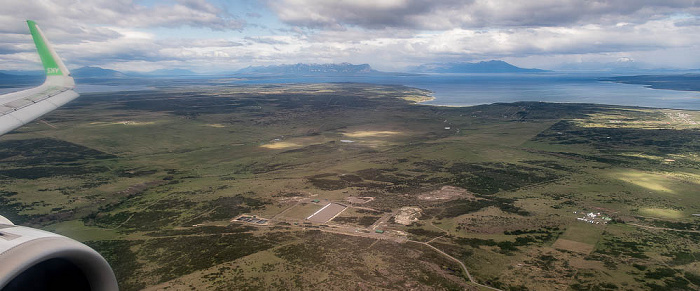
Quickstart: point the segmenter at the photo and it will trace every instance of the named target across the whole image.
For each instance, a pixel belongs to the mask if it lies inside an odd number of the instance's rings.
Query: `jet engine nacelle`
[[[19,290],[111,290],[118,291],[118,286],[113,271],[105,259],[99,254],[88,246],[69,238],[56,234],[32,228],[13,225],[9,220],[0,215],[0,290],[4,291]]]

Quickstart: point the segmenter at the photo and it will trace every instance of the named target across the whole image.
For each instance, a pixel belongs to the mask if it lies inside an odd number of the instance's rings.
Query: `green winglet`
[[[36,23],[31,20],[27,20],[28,25],[35,44],[40,57],[47,76],[58,75],[64,75],[60,68],[51,51],[43,34],[38,28]]]

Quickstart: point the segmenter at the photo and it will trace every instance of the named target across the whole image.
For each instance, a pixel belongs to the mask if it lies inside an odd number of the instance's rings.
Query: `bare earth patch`
[[[350,137],[354,138],[373,137],[385,137],[397,135],[401,134],[401,132],[395,131],[356,131],[352,132],[344,133],[344,135]]]
[[[274,143],[262,145],[261,146],[261,147],[271,149],[283,149],[287,148],[298,147],[299,145],[294,143],[288,142],[278,142]]]
[[[465,189],[457,187],[451,186],[443,186],[440,190],[436,190],[426,193],[420,194],[417,199],[429,201],[446,200],[451,200],[459,198],[465,198],[471,200],[476,200],[476,197],[470,192]]]
[[[206,124],[206,126],[217,128],[225,128],[226,126],[222,124]]]
[[[321,144],[327,141],[324,137],[320,136],[311,136],[309,137],[292,137],[283,139],[276,139],[267,144],[261,145],[262,148],[273,149],[281,149],[300,148],[312,145]]]
[[[405,225],[409,225],[416,221],[418,221],[418,219],[421,215],[421,209],[418,207],[404,207],[399,210],[399,212],[395,217],[395,222],[399,224]]]

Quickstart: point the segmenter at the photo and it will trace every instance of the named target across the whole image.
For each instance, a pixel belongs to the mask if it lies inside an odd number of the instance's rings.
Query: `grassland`
[[[355,84],[313,84],[309,85],[209,86],[86,95],[44,118],[47,123],[30,124],[0,139],[0,213],[18,223],[45,229],[76,238],[99,250],[111,263],[124,290],[152,288],[240,290],[279,289],[475,289],[455,262],[419,243],[400,243],[407,240],[426,242],[465,263],[476,282],[503,289],[518,290],[568,289],[581,290],[700,289],[700,217],[692,215],[700,213],[700,112],[581,104],[513,103],[458,108],[423,106],[411,102],[430,98],[425,91],[402,87]],[[374,197],[345,211],[327,226],[304,224],[303,219],[321,207],[311,199],[347,203],[347,197]],[[379,220],[405,206],[421,207],[420,220],[408,226]],[[231,223],[230,219],[245,213],[273,219],[270,226]],[[418,199],[447,185],[464,193],[445,200]],[[576,219],[591,211],[612,218],[608,224],[592,224]],[[369,232],[376,221],[383,234]]]

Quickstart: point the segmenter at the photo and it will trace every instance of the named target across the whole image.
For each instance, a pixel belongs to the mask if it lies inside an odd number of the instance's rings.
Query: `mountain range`
[[[489,61],[483,61],[474,63],[468,62],[436,63],[424,64],[414,68],[410,71],[420,73],[534,73],[549,72],[545,70],[521,68],[499,60],[493,60]]]
[[[71,70],[71,74],[74,78],[78,79],[85,78],[125,78],[129,76],[124,73],[114,70],[97,67],[83,67],[77,69]]]
[[[282,65],[256,66],[251,66],[235,71],[207,74],[201,74],[185,69],[164,69],[147,72],[124,72],[96,67],[84,67],[70,70],[72,74],[77,80],[96,81],[114,79],[147,78],[227,77],[234,76],[268,77],[281,76],[350,76],[379,74],[384,75],[394,75],[432,73],[467,73],[490,74],[508,73],[513,74],[526,73],[542,73],[551,71],[533,68],[521,68],[500,60],[489,60],[491,61],[469,62],[430,63],[409,68],[404,72],[386,72],[375,70],[368,64],[335,63],[323,64],[307,64],[303,63]],[[622,75],[659,74],[699,73],[699,70],[648,69],[634,62],[600,63],[581,63],[561,64],[554,69],[558,72],[581,73],[593,74],[591,73]],[[32,79],[45,77],[43,71],[32,71],[0,70],[0,82],[13,82],[20,79]]]
[[[211,76],[221,75],[276,76],[308,76],[321,75],[328,76],[382,74],[404,74],[402,73],[391,73],[375,70],[368,64],[335,63],[323,64],[312,64],[299,63],[295,64],[262,66],[251,66],[232,72],[216,74]],[[411,73],[529,73],[546,72],[545,70],[520,68],[503,61],[494,60],[475,63],[458,62],[454,63],[436,63],[420,65],[411,69]],[[192,71],[183,69],[164,69],[147,72],[125,72],[97,67],[83,67],[71,70],[71,75],[77,79],[95,80],[100,79],[118,79],[160,77],[192,77],[201,75]],[[42,76],[44,72],[38,71],[0,71],[0,79],[9,79],[19,77]]]
[[[145,72],[130,72],[126,74],[130,76],[141,77],[175,77],[196,76],[200,74],[194,72],[190,70],[182,69],[160,69],[155,71]]]
[[[318,75],[316,74],[333,75],[360,74],[377,73],[379,72],[373,69],[367,64],[362,64],[356,65],[348,63],[332,64],[309,64],[297,63],[299,64],[285,65],[257,66],[252,66],[236,71],[237,74],[252,74],[256,75],[260,74],[267,75]]]

